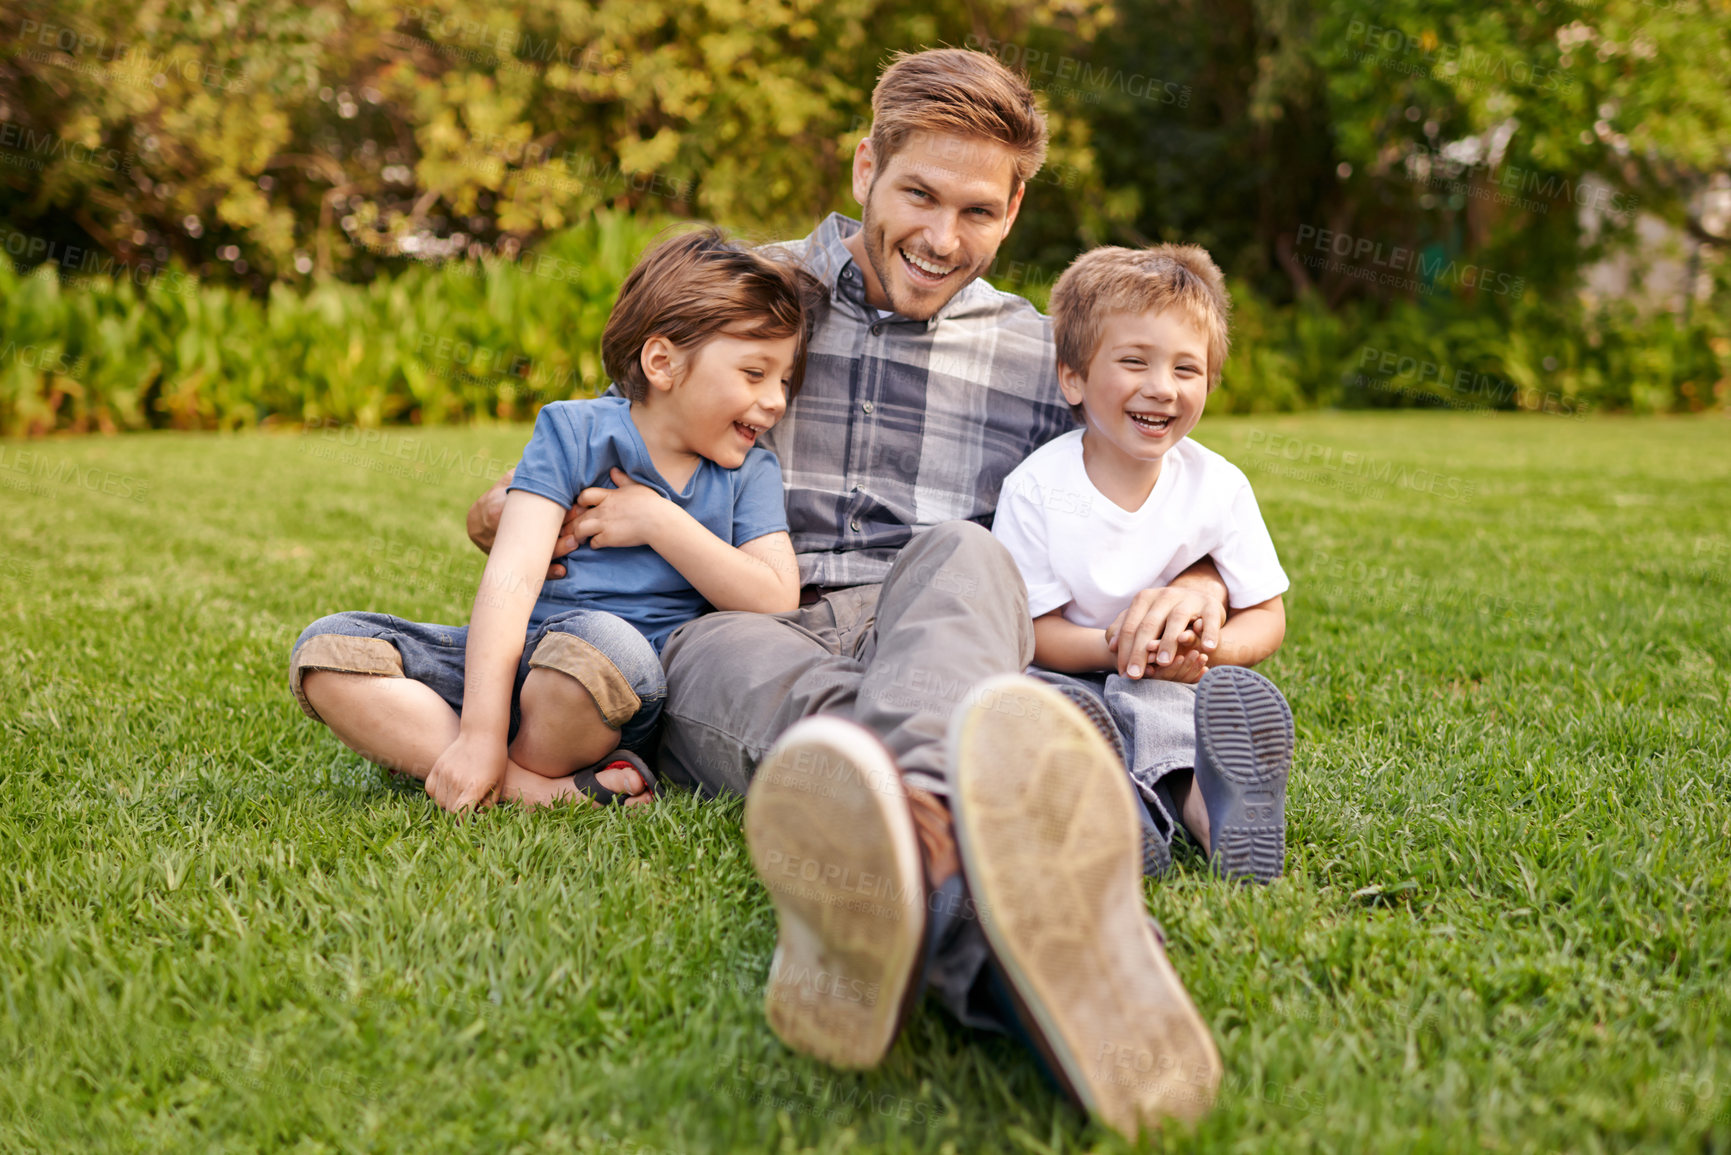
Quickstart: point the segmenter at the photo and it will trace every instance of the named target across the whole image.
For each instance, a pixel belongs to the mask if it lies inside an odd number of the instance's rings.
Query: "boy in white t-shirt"
[[[1155,875],[1167,869],[1177,822],[1183,825],[1224,875],[1270,881],[1284,869],[1284,797],[1294,738],[1290,710],[1273,683],[1247,669],[1276,651],[1284,637],[1287,581],[1245,475],[1223,457],[1188,439],[1220,374],[1228,343],[1229,304],[1220,270],[1202,248],[1162,244],[1144,251],[1105,246],[1081,255],[1060,278],[1051,300],[1060,385],[1086,426],[1043,445],[1005,479],[993,531],[1013,555],[1027,584],[1035,634],[1035,675],[1066,689],[1125,752],[1126,766],[1146,806],[1144,870]],[[1166,663],[1140,626],[1163,586],[1203,557],[1212,559],[1228,591],[1228,616],[1213,647],[1201,642],[1199,623]]]

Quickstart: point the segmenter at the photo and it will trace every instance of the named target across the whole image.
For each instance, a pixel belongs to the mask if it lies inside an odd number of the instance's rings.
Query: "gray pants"
[[[746,793],[757,764],[786,729],[802,718],[823,713],[851,719],[876,734],[896,759],[909,785],[947,796],[945,739],[951,716],[979,682],[994,675],[1021,672],[1032,659],[1033,636],[1024,583],[1010,555],[984,528],[969,522],[949,522],[920,533],[903,549],[882,584],[830,591],[813,604],[778,616],[724,611],[699,618],[675,631],[662,653],[668,685],[659,773],[708,796]],[[1004,1023],[969,996],[986,962],[987,946],[976,921],[948,932],[927,974],[928,984],[957,1018],[970,1025],[1002,1030]]]
[[[839,589],[796,611],[774,615],[728,612],[703,616],[675,631],[662,653],[668,686],[660,770],[673,780],[711,796],[746,792],[758,762],[786,729],[800,719],[821,713],[849,718],[881,737],[912,786],[945,795],[945,738],[952,713],[984,678],[1022,671],[1032,658],[1033,637],[1024,584],[1008,552],[982,526],[952,521],[922,532],[903,548],[883,584]]]
[[[1028,673],[1052,685],[1074,687],[1090,693],[1102,700],[1123,741],[1129,774],[1140,796],[1166,828],[1168,838],[1181,821],[1168,792],[1158,788],[1161,779],[1174,771],[1194,769],[1196,741],[1194,717],[1196,694],[1195,685],[1148,679],[1132,680],[1113,673],[1078,675],[1033,668]]]

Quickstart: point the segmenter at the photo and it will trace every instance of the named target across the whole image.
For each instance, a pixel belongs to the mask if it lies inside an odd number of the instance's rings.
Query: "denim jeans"
[[[635,627],[615,615],[596,610],[578,609],[556,614],[528,630],[513,687],[511,733],[514,737],[519,721],[518,698],[531,668],[553,668],[574,678],[590,692],[608,725],[621,732],[621,746],[637,751],[649,741],[666,699],[666,679],[653,646]],[[468,627],[417,623],[377,612],[344,612],[318,619],[303,631],[291,652],[290,681],[295,697],[308,716],[320,721],[300,685],[305,670],[326,670],[386,677],[406,677],[431,687],[455,712],[461,714]]]
[[[1101,699],[1121,738],[1126,754],[1126,769],[1139,796],[1169,835],[1177,827],[1180,816],[1172,811],[1169,798],[1158,787],[1161,779],[1173,771],[1193,769],[1195,761],[1196,738],[1194,721],[1196,686],[1150,678],[1128,679],[1116,673],[1068,674],[1031,666],[1027,673],[1051,685],[1079,689]]]

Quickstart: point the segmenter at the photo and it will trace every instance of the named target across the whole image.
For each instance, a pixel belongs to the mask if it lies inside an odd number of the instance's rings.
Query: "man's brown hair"
[[[718,334],[765,339],[795,336],[797,340],[788,393],[790,401],[802,384],[807,345],[824,295],[823,287],[792,258],[774,249],[753,249],[710,227],[662,241],[643,256],[625,280],[602,335],[602,362],[613,383],[633,402],[642,402],[650,390],[641,365],[641,349],[651,337],[662,336],[690,355]]]
[[[1114,246],[1098,247],[1079,256],[1060,277],[1049,300],[1058,362],[1084,377],[1101,340],[1106,318],[1117,313],[1139,314],[1176,308],[1207,337],[1207,383],[1210,391],[1218,384],[1229,346],[1230,303],[1221,271],[1203,247],[1192,245],[1164,244],[1138,250]]]
[[[945,48],[912,53],[898,52],[872,92],[872,150],[878,173],[915,135],[926,134],[988,139],[1008,146],[1014,154],[1015,182],[1009,193],[1013,196],[1043,165],[1047,148],[1047,123],[1027,82],[989,54],[968,49]]]

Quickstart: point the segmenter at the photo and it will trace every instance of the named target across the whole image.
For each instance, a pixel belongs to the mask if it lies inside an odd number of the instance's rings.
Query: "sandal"
[[[614,767],[622,767],[636,770],[645,786],[645,793],[653,795],[658,787],[657,778],[644,761],[637,754],[621,749],[613,752],[599,762],[574,774],[573,781],[579,793],[586,795],[603,807],[619,804],[633,795],[612,791],[601,785],[597,779],[598,773]]]

